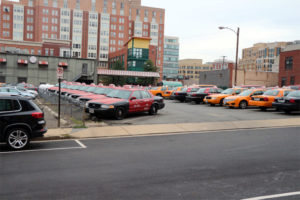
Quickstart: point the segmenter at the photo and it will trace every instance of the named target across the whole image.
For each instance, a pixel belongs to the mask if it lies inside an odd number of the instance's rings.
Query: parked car
[[[80,106],[83,107],[85,106],[86,102],[93,100],[109,98],[106,95],[110,93],[112,91],[116,89],[120,89],[121,88],[104,87],[98,87],[94,93],[94,94],[80,96],[80,97],[76,99],[75,104]]]
[[[21,96],[33,99],[37,98],[36,97],[35,95],[29,92],[25,91],[21,91],[16,88],[12,87],[1,87],[0,90],[0,94],[4,95],[15,96]]]
[[[197,104],[202,103],[200,102],[204,102],[204,98],[209,95],[214,94],[219,94],[222,90],[218,88],[201,88],[196,91],[197,92],[192,92],[188,93],[186,97],[186,101],[190,102],[194,102],[193,101]]]
[[[229,88],[223,91],[219,94],[213,94],[205,97],[204,102],[208,104],[213,105],[220,104],[218,105],[223,106],[223,102],[226,97],[233,96],[240,94],[242,91],[247,90],[244,88]]]
[[[149,91],[138,89],[116,89],[111,92],[106,96],[109,98],[89,101],[86,104],[86,112],[90,113],[90,114],[98,117],[102,116],[106,117],[107,116],[113,116],[115,119],[120,120],[124,118],[127,114],[141,112],[149,112],[150,115],[155,115],[159,109],[163,109],[165,105],[162,97],[153,96]]]
[[[37,137],[41,137],[47,132],[46,123],[44,119],[44,114],[41,110],[33,101],[23,97],[0,96],[0,142],[6,142],[8,146],[12,149],[16,150],[20,150],[26,148],[29,144],[31,139]]]
[[[290,92],[287,96],[283,98],[279,98],[275,100],[271,105],[279,110],[283,110],[287,114],[292,112],[293,111],[300,111],[300,90],[298,90]]]
[[[184,89],[180,91],[174,92],[174,100],[179,100],[180,102],[184,102],[186,101],[186,97],[189,92],[195,92],[199,90],[199,87],[190,87],[188,88],[184,88]]]
[[[246,90],[239,94],[240,95],[234,96],[226,97],[223,102],[224,102],[224,105],[229,107],[232,108],[237,108],[246,109],[248,106],[252,96],[258,95],[262,95],[265,91],[265,89],[248,89],[250,90]]]
[[[174,100],[175,98],[175,92],[178,92],[183,91],[187,88],[185,87],[178,87],[174,89],[171,94],[169,98],[170,100]]]
[[[288,89],[274,89],[272,90],[267,90],[263,95],[253,96],[249,102],[249,106],[254,106],[258,107],[262,110],[264,111],[268,109],[268,108],[272,108],[272,104],[275,100],[277,98],[282,98],[286,96],[291,92],[294,90]]]

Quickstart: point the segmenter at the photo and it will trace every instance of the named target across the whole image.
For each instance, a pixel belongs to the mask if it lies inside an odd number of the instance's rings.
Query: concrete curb
[[[247,129],[268,128],[300,127],[300,118],[296,118],[292,119],[282,119],[262,120],[240,121],[215,122],[203,123],[194,123],[172,124],[164,124],[142,125],[123,126],[101,127],[93,127],[85,129],[73,129],[69,128],[63,129],[50,129],[45,135],[44,140],[59,139],[72,139],[96,138],[119,137],[146,136],[149,135],[162,135],[167,134],[186,133],[199,132],[216,131],[239,130]]]

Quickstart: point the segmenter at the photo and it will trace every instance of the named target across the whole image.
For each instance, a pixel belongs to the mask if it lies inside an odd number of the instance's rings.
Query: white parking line
[[[74,141],[80,146],[78,147],[79,146],[75,147],[67,147],[57,148],[41,149],[26,150],[18,151],[12,151],[4,152],[0,152],[0,154],[7,154],[20,153],[33,152],[48,151],[65,150],[79,149],[83,149],[87,148],[84,144],[77,140],[72,140]],[[42,143],[46,143],[46,141],[42,141]],[[34,143],[39,143],[35,141]],[[54,141],[50,141],[48,142],[52,142]],[[56,142],[55,140],[54,142]]]
[[[297,192],[292,192],[288,193],[278,194],[266,196],[255,197],[253,198],[241,199],[244,200],[262,200],[269,199],[278,198],[292,196],[300,195],[300,191],[295,191]]]
[[[78,140],[76,140],[74,141],[78,144],[83,148],[87,148],[83,143]]]

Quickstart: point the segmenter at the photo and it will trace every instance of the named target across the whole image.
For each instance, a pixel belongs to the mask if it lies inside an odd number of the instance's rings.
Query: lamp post
[[[238,27],[236,32],[234,29],[227,27],[219,27],[220,30],[226,29],[230,30],[235,33],[237,37],[236,52],[236,58],[235,69],[235,73],[234,86],[238,85],[237,84],[237,77],[238,61],[238,56],[239,42],[239,38],[240,28]]]

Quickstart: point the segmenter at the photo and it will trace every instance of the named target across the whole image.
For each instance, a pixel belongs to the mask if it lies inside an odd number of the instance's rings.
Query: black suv
[[[26,148],[29,144],[31,139],[37,137],[41,137],[47,132],[46,123],[44,119],[44,114],[41,110],[33,101],[23,97],[0,96],[0,142],[6,142],[8,146],[12,149],[16,150],[20,150]]]

